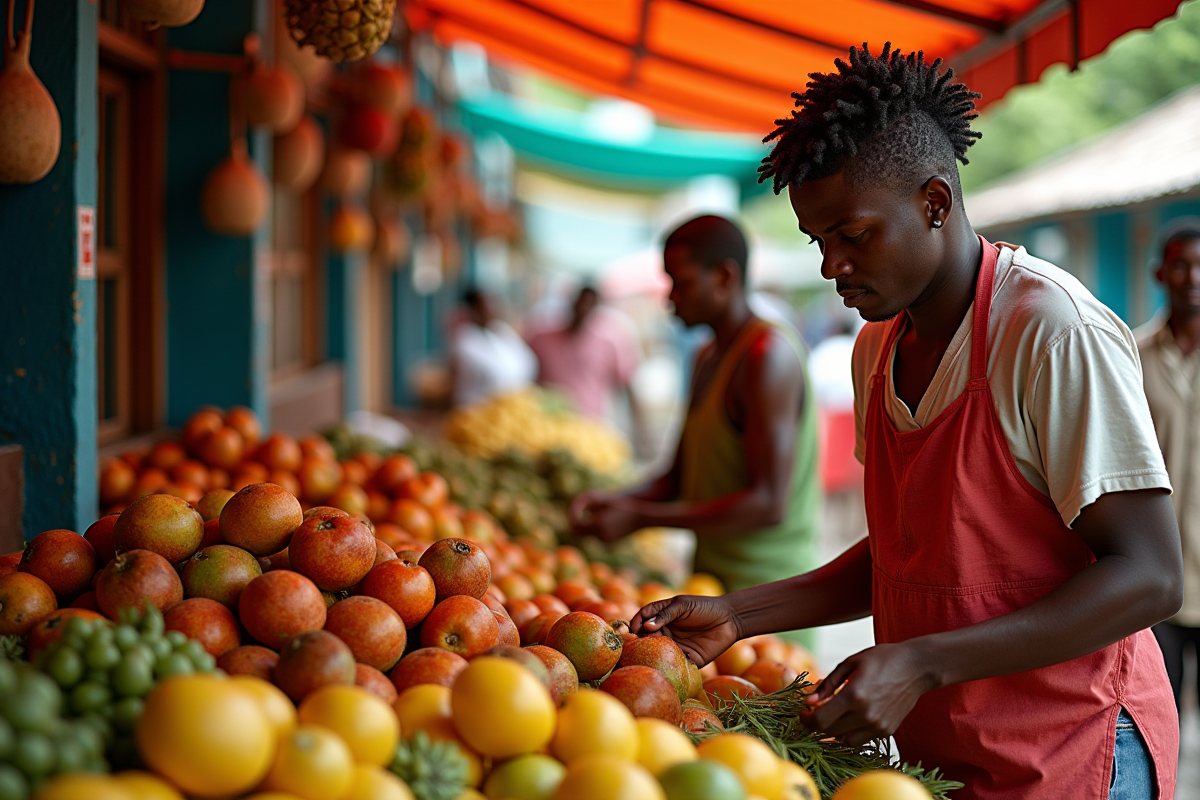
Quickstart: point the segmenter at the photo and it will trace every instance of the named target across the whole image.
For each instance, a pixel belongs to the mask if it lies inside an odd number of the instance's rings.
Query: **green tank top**
[[[708,572],[720,578],[729,592],[798,575],[817,567],[817,540],[821,509],[817,451],[818,432],[816,403],[805,367],[805,400],[798,424],[789,500],[783,521],[779,525],[726,536],[698,537],[694,566],[696,572]],[[727,415],[725,397],[735,369],[750,347],[771,329],[780,333],[795,351],[804,365],[806,349],[794,331],[755,319],[745,327],[723,357],[702,396],[690,407],[681,436],[680,501],[701,502],[741,491],[748,486],[742,432],[736,429]],[[811,647],[811,632],[789,637]]]

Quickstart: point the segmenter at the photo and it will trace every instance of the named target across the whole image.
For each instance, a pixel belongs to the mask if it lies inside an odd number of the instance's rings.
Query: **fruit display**
[[[448,415],[444,428],[444,437],[468,454],[484,458],[492,458],[511,449],[535,458],[551,450],[567,450],[579,462],[601,473],[616,473],[626,467],[630,459],[629,443],[604,425],[574,413],[557,393],[534,387],[508,394],[496,396],[476,405],[456,409]]]

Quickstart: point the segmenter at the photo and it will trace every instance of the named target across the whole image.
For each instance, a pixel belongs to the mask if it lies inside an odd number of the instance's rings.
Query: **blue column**
[[[97,7],[95,3],[40,3],[36,9],[32,39],[31,65],[53,98],[61,119],[62,139],[59,157],[48,175],[32,185],[0,185],[0,283],[4,288],[6,312],[0,315],[0,444],[17,443],[24,447],[25,502],[22,526],[27,539],[48,528],[65,527],[82,532],[97,516],[96,427],[96,289],[94,277],[79,275],[78,208],[95,208],[97,187]],[[18,26],[23,18],[23,2],[15,16]]]
[[[327,351],[330,359],[341,361],[343,369],[343,416],[361,408],[361,392],[363,349],[360,339],[359,317],[362,312],[359,305],[365,273],[367,256],[361,253],[349,254],[330,254],[327,259],[327,298],[328,302]]]
[[[1096,293],[1097,298],[1124,319],[1128,320],[1128,299],[1129,219],[1126,213],[1101,214],[1094,218],[1097,266],[1096,275]]]
[[[167,414],[169,424],[179,425],[197,408],[208,403],[222,407],[238,404],[249,406],[268,425],[268,397],[270,317],[269,278],[263,260],[269,229],[269,221],[252,237],[227,237],[208,232],[199,215],[200,188],[211,169],[228,155],[230,122],[230,76],[226,73],[176,70],[170,74],[167,129],[166,255],[167,337]],[[247,3],[208,3],[196,21],[168,33],[171,48],[212,53],[242,54],[244,36],[257,30],[270,42],[269,10],[264,0]],[[250,153],[264,173],[269,175],[269,135],[261,133],[251,136]]]

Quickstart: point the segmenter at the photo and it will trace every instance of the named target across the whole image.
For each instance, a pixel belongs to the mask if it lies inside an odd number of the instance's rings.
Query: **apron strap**
[[[998,257],[998,249],[979,234],[979,240],[982,246],[982,262],[978,277],[974,307],[974,316],[972,332],[972,355],[970,380],[986,379],[988,352],[988,335],[991,303],[995,273]]]

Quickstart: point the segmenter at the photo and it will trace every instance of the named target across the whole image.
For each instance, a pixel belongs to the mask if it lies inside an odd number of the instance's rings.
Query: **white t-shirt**
[[[1064,522],[1069,526],[1083,508],[1105,493],[1155,488],[1171,489],[1143,390],[1140,360],[1133,336],[1126,324],[1068,273],[1019,249],[1000,247],[989,324],[989,355],[987,373],[999,423],[1019,470],[1032,485],[1053,501]],[[893,347],[887,361],[884,408],[899,431],[913,431],[930,423],[963,393],[969,380],[973,313],[972,304],[948,348],[914,415],[896,394],[892,378]],[[864,427],[871,379],[891,322],[867,324],[858,336],[853,357],[856,427],[856,458],[865,460]]]
[[[537,372],[536,357],[516,331],[505,322],[493,320],[486,329],[471,322],[463,322],[454,333],[452,350],[456,366],[453,402],[457,405],[470,405],[486,399],[494,394],[512,392],[533,382]]]

